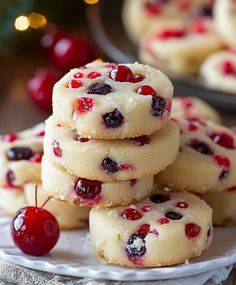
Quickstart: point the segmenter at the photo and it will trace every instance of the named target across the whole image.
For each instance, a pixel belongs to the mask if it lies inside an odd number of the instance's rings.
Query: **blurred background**
[[[51,0],[44,1],[36,0],[9,0],[0,2],[0,133],[19,131],[47,118],[51,111],[51,93],[53,84],[71,68],[81,66],[92,60],[106,60],[124,62],[137,60],[137,48],[127,36],[123,27],[121,19],[121,10],[123,1],[95,0],[72,0],[68,1],[62,0],[55,1]],[[176,90],[175,95],[199,96],[204,98],[217,107],[224,116],[224,123],[231,126],[236,125],[236,100],[233,95],[217,97],[214,92],[206,90],[189,82],[174,79]],[[207,5],[201,12],[210,15],[210,9]]]

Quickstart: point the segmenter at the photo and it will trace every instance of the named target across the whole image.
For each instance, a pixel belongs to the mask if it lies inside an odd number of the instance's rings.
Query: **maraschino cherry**
[[[37,197],[36,199],[36,206],[29,206],[21,209],[17,212],[12,221],[11,226],[11,232],[13,240],[16,246],[23,252],[30,255],[36,256],[40,256],[48,253],[56,244],[59,238],[60,234],[60,230],[59,225],[55,217],[48,211],[42,208],[49,199],[40,207],[37,206]],[[37,195],[37,186],[36,188],[36,197]]]

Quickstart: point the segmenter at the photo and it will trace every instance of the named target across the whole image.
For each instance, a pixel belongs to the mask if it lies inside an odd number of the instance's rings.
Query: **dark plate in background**
[[[111,60],[122,63],[137,61],[137,47],[131,43],[126,34],[121,21],[121,13],[122,1],[100,0],[97,5],[90,5],[88,12],[88,16],[91,32],[95,40]],[[171,78],[174,85],[176,94],[179,95],[195,96],[205,100],[219,109],[223,109],[229,111],[236,111],[236,95],[221,92],[204,88],[199,81],[199,80],[193,77],[190,77],[183,80]]]

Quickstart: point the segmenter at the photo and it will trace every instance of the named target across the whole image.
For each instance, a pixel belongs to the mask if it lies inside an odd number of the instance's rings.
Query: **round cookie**
[[[224,191],[225,189],[233,187],[236,185],[236,136],[230,129],[213,123],[214,122],[193,119],[195,120],[174,119],[180,125],[181,139],[179,152],[175,161],[162,172],[156,175],[156,180],[163,186],[168,187],[174,190],[183,191],[191,191],[200,193]]]
[[[44,128],[44,124],[40,124],[30,129],[22,132],[16,133],[7,134],[0,137],[0,186],[9,187],[22,187],[24,183],[29,181],[36,182],[40,182],[40,176],[41,166],[40,164],[42,156],[43,148]]]
[[[173,193],[161,194],[157,193],[139,203],[125,207],[120,207],[109,209],[105,208],[101,209],[92,209],[90,213],[90,236],[94,252],[98,259],[105,263],[114,264],[131,267],[155,267],[171,265],[185,262],[189,259],[201,255],[209,246],[212,239],[212,210],[205,202],[194,195],[186,193]]]
[[[27,206],[27,202],[25,198],[24,192],[22,188],[10,187],[4,187],[0,186],[0,207],[2,211],[6,214],[11,216],[15,215],[18,210],[26,206]]]
[[[56,218],[59,224],[61,229],[66,230],[72,230],[76,229],[88,227],[88,223],[89,213],[90,209],[87,207],[73,206],[61,201],[51,199],[45,204],[44,208],[52,213]],[[24,191],[26,199],[28,205],[35,206],[35,189],[36,183],[29,183],[24,185]],[[38,206],[40,206],[49,198],[44,192],[41,185],[38,185],[37,196],[37,202]]]
[[[89,138],[111,139],[133,137],[144,135],[148,135],[164,127],[170,115],[171,103],[173,92],[173,87],[169,79],[161,72],[149,66],[136,63],[121,65],[102,62],[93,62],[83,67],[72,70],[59,81],[55,84],[53,92],[53,114],[57,118],[58,122],[70,128],[76,129],[79,134]]]
[[[183,19],[186,21],[190,14],[195,14],[201,5],[201,1],[195,0],[176,0],[170,1],[148,0],[126,0],[123,5],[122,12],[122,18],[125,29],[130,38],[134,43],[138,43],[139,41],[148,30],[151,26],[162,24],[163,21],[170,19]]]
[[[162,69],[176,76],[182,76],[197,73],[201,64],[208,55],[223,48],[222,47],[222,43],[219,37],[214,30],[212,20],[206,17],[201,17],[192,20],[188,25],[178,22],[172,22],[161,27],[154,27],[148,35],[143,40],[140,45],[139,52],[139,59],[143,62]]]
[[[236,52],[230,51],[225,50],[220,52],[214,53],[207,58],[203,63],[200,69],[200,74],[202,78],[204,83],[207,87],[211,88],[225,92],[229,92],[236,95]]]
[[[73,131],[58,124],[56,119],[52,116],[46,121],[46,127],[44,145],[44,153],[51,161],[64,168],[69,172],[77,176],[89,179],[96,180],[110,181],[119,180],[128,180],[132,178],[140,178],[147,175],[152,175],[166,168],[166,166],[173,162],[178,152],[179,140],[179,128],[175,123],[168,121],[166,127],[155,133],[150,136],[142,136],[131,139],[115,140],[111,141],[105,140],[87,139],[78,135]]]
[[[236,1],[234,0],[215,0],[214,10],[213,10],[215,25],[217,31],[224,41],[225,44],[233,48],[236,48],[236,31],[235,26],[236,28]]]
[[[153,189],[153,176],[147,176],[141,179],[133,179],[125,181],[107,182],[85,179],[70,174],[64,169],[57,167],[44,156],[42,162],[42,178],[43,188],[48,197],[49,196],[75,205],[102,207],[109,207],[117,205],[127,205],[133,202],[141,200],[149,195]]]
[[[218,193],[207,193],[203,195],[203,198],[213,210],[213,224],[219,226],[226,226],[234,224],[236,224],[236,202],[235,204],[236,198],[236,187],[231,187],[233,188],[228,189],[225,191]]]
[[[173,117],[182,119],[187,118],[202,118],[206,120],[209,120],[216,123],[221,123],[221,119],[219,113],[211,106],[204,101],[195,97],[174,97],[172,103],[172,107],[171,116]]]

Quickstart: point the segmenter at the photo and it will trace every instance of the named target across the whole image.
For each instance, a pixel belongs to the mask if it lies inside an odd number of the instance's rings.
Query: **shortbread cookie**
[[[165,194],[155,194],[140,203],[126,207],[118,207],[110,209],[92,209],[90,213],[90,235],[95,255],[103,262],[111,264],[117,264],[122,266],[135,267],[155,267],[171,265],[185,262],[189,259],[201,255],[209,246],[212,239],[212,210],[205,202],[194,195],[186,193],[177,193],[173,192]]]
[[[119,205],[127,205],[133,202],[141,200],[149,195],[153,189],[153,176],[147,176],[141,179],[133,179],[126,181],[106,182],[81,178],[67,173],[65,169],[59,168],[52,163],[44,156],[42,162],[42,176],[43,188],[47,195],[74,205],[102,207],[100,206],[109,207]]]
[[[93,62],[81,68],[73,69],[67,74],[54,86],[53,95],[53,113],[59,122],[68,127],[76,129],[78,133],[86,137],[106,139],[110,139],[132,137],[143,135],[148,135],[164,127],[170,115],[171,103],[173,92],[173,87],[169,79],[161,72],[149,66],[136,63],[132,64],[119,65],[100,62]]]
[[[214,18],[215,24],[217,31],[225,42],[225,44],[231,47],[236,48],[236,1],[234,0],[216,0],[215,2],[214,9],[213,14],[214,12]]]
[[[201,18],[197,18],[191,21],[188,25],[180,23],[169,24],[161,27],[155,27],[141,43],[139,51],[139,59],[143,62],[162,69],[174,75],[182,76],[190,74],[196,74],[198,71],[201,64],[208,55],[222,48],[222,43],[219,37],[214,30],[211,19],[202,17]]]
[[[174,97],[172,103],[172,108],[171,115],[172,117],[184,119],[185,118],[197,118],[195,119],[202,118],[217,123],[221,123],[221,119],[219,113],[211,106],[204,101],[195,97]]]
[[[41,167],[40,165],[42,156],[43,148],[44,128],[44,124],[39,124],[33,128],[25,131],[13,134],[7,134],[0,137],[0,185],[6,187],[22,187],[24,183],[29,181],[36,182],[40,182],[40,175]]]
[[[45,204],[44,208],[51,212],[57,219],[61,229],[65,230],[69,230],[83,228],[88,226],[88,221],[90,208],[87,207],[73,206],[61,201],[53,200],[55,199],[51,199]],[[26,199],[28,205],[35,206],[35,189],[36,183],[29,183],[24,186],[24,191]],[[37,205],[40,206],[49,198],[44,192],[41,185],[38,185],[37,194]],[[52,177],[50,179],[58,179]],[[62,182],[58,181],[60,183],[64,183]]]
[[[213,224],[216,225],[220,226],[225,225],[223,226],[229,225],[236,224],[236,187],[231,187],[233,188],[230,188],[225,191],[218,193],[207,193],[203,195],[203,198],[209,205],[213,210]]]
[[[53,116],[47,119],[44,146],[44,150],[45,154],[48,158],[59,166],[64,167],[69,172],[77,176],[89,179],[106,181],[121,180],[128,180],[132,178],[140,178],[147,175],[153,175],[166,168],[166,166],[173,162],[178,152],[179,142],[179,129],[177,125],[169,120],[166,127],[155,133],[150,136],[142,136],[130,139],[116,140],[110,141],[106,140],[88,139],[76,134],[75,132],[58,124]]]
[[[234,187],[236,184],[236,136],[230,129],[213,123],[209,121],[197,120],[187,120],[179,119],[176,120],[180,127],[181,135],[181,140],[179,153],[175,161],[162,172],[156,176],[157,181],[163,186],[166,186],[174,190],[183,191],[183,190],[201,193],[222,191],[228,188]]]
[[[24,192],[22,188],[10,187],[0,187],[0,209],[6,214],[11,216],[15,215],[18,210],[26,206],[27,206],[27,202],[25,198]]]
[[[230,92],[236,95],[236,52],[230,51],[223,51],[214,53],[207,58],[203,63],[200,70],[200,73],[204,83],[206,86],[214,89],[223,91]]]
[[[148,29],[154,25],[159,25],[164,21],[168,19],[182,19],[186,20],[191,14],[196,14],[202,3],[199,3],[202,1],[194,0],[174,0],[170,1],[150,0],[125,0],[122,11],[122,18],[124,26],[130,38],[134,43],[138,43],[139,41],[148,30]]]

